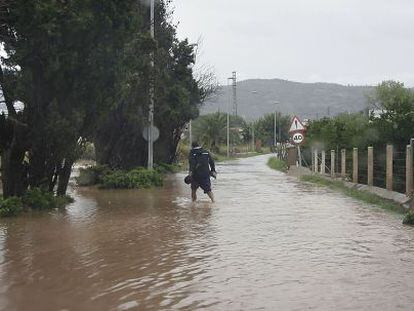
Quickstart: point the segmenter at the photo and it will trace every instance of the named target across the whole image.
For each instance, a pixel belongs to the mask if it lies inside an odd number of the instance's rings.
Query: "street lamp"
[[[253,152],[257,151],[255,149],[255,123],[253,120],[251,124],[252,128],[252,150]],[[252,90],[251,93],[255,95],[259,93],[258,92],[257,90]]]

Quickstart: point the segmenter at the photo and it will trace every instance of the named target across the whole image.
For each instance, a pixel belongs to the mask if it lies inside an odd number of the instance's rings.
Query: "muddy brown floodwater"
[[[77,201],[65,210],[0,221],[0,309],[37,311],[60,310],[326,310],[414,310],[414,229],[401,225],[401,216],[366,205],[326,189],[300,183],[266,167],[267,155],[218,165],[219,177],[214,184],[217,200],[216,204],[210,204],[205,196],[200,194],[200,202],[194,204],[189,201],[189,190],[182,181],[184,174],[172,175],[163,189],[128,191],[104,191],[93,189],[78,189],[73,192]]]

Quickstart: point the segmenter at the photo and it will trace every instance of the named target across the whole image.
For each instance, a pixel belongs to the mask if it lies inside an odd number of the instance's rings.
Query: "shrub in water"
[[[157,164],[155,168],[159,173],[163,174],[176,173],[180,171],[180,169],[179,165],[172,164],[160,163],[161,164]]]
[[[23,211],[23,204],[20,198],[14,197],[10,197],[12,198],[4,199],[0,199],[0,217],[8,217],[15,216],[19,214]]]
[[[27,191],[22,198],[23,203],[25,207],[31,208],[37,210],[45,210],[50,209],[61,208],[74,200],[68,196],[63,196],[55,197],[53,193],[44,191],[38,188],[34,188]]]
[[[63,196],[55,197],[52,193],[43,191],[38,188],[34,188],[29,190],[24,194],[22,198],[15,197],[11,197],[7,199],[0,198],[0,217],[8,217],[15,216],[19,214],[26,208],[31,208],[35,210],[44,210],[49,209],[60,208],[64,207],[69,203],[73,202],[72,198],[68,196]]]
[[[148,170],[143,168],[139,168],[133,170],[129,172],[128,173],[132,187],[135,188],[138,186],[137,188],[143,187],[146,188],[153,186],[155,186],[159,187],[163,185],[163,178],[161,174],[157,171],[155,170]]]
[[[24,205],[33,209],[40,210],[46,209],[50,209],[54,207],[53,200],[54,202],[54,197],[52,193],[45,192],[38,188],[34,188],[27,191],[22,198]]]
[[[103,179],[102,186],[105,188],[121,188],[125,189],[140,188],[146,188],[154,186],[162,186],[163,182],[162,175],[156,170],[149,170],[142,168],[138,168],[127,172],[123,171],[114,171],[111,173],[104,176]]]
[[[412,225],[414,225],[414,211],[409,212],[404,218],[403,223],[403,224]]]

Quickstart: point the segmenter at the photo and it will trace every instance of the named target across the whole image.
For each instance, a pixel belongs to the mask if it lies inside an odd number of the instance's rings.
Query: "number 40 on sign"
[[[293,134],[293,135],[292,139],[295,144],[301,144],[304,140],[304,135],[301,133],[297,133]]]

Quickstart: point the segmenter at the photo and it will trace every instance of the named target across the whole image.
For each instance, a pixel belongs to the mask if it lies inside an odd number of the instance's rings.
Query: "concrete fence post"
[[[314,151],[314,172],[317,173],[318,173],[319,162],[318,159],[318,151],[316,148]]]
[[[368,147],[368,151],[367,168],[367,182],[368,186],[373,186],[373,151],[373,147]]]
[[[386,150],[386,189],[390,191],[394,190],[393,189],[393,145],[387,145]]]
[[[311,170],[313,173],[315,165],[314,160],[314,148],[311,148]]]
[[[323,149],[321,157],[321,162],[320,173],[323,175],[327,174],[326,173],[326,153]]]
[[[346,149],[342,149],[341,152],[341,176],[342,178],[346,178]]]
[[[412,147],[411,145],[407,145],[406,154],[406,195],[409,197],[411,197],[413,193],[413,158]]]
[[[331,178],[335,178],[335,150],[331,150]]]
[[[358,172],[359,167],[358,150],[358,148],[353,148],[353,173],[352,180],[353,178],[353,183],[358,183],[358,178],[359,170]]]

